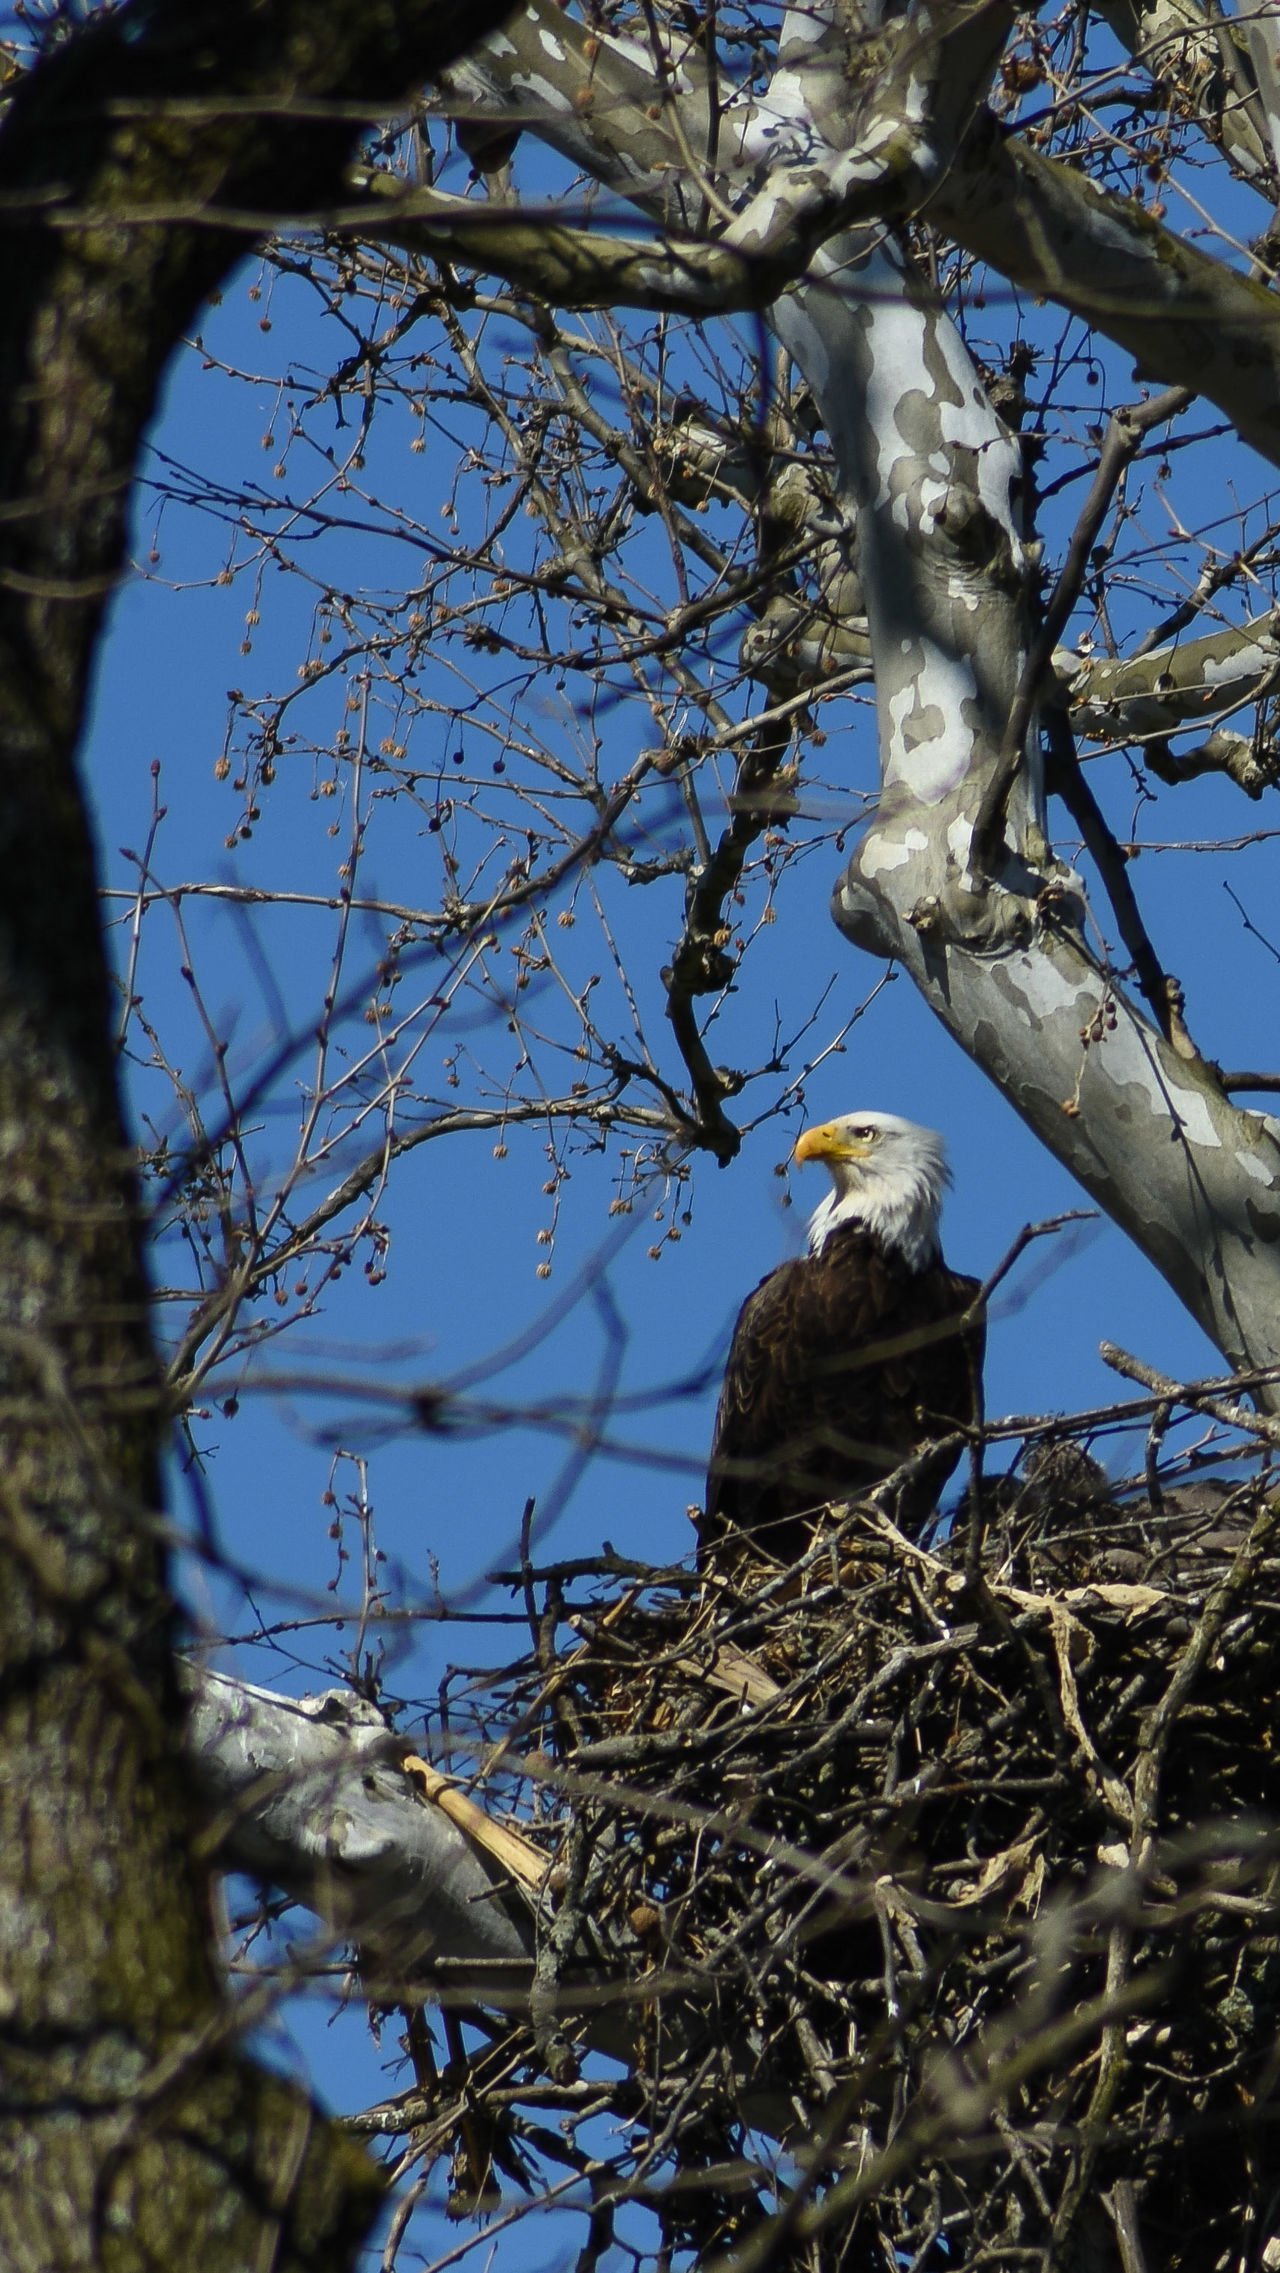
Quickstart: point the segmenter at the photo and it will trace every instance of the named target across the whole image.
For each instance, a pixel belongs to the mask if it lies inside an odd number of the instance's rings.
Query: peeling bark
[[[814,389],[832,440],[848,505],[860,513],[861,557],[876,673],[882,791],[879,810],[837,889],[832,910],[846,936],[871,953],[899,958],[942,1021],[1042,1138],[1157,1266],[1230,1362],[1264,1367],[1280,1357],[1280,1126],[1232,1106],[1172,1015],[1165,1035],[1140,1016],[1086,942],[1084,889],[1049,851],[1035,731],[1026,739],[995,873],[974,859],[974,843],[1027,651],[1026,575],[1020,530],[1017,457],[948,318],[881,274],[874,297],[790,295],[774,318]]]
[[[1262,456],[1280,463],[1280,301],[1255,278],[1242,275],[1070,166],[1043,157],[976,105],[989,47],[942,12],[913,15],[914,39],[881,46],[869,30],[853,40],[845,71],[838,67],[817,14],[792,13],[773,83],[763,101],[728,105],[716,148],[720,191],[743,207],[722,243],[764,259],[875,214],[891,224],[917,211],[1012,281],[1069,309],[1135,356],[1136,375],[1190,387],[1218,405]],[[589,34],[548,0],[529,0],[499,35],[445,77],[445,102],[450,111],[521,124],[672,229],[696,228],[701,196],[683,155],[708,148],[706,92],[687,58],[674,58],[663,102],[655,105],[652,68],[643,54]],[[773,160],[769,181],[743,188],[743,166]],[[998,13],[979,10],[986,34],[994,34]],[[930,36],[953,68],[930,62]],[[501,271],[496,227],[487,257]]]
[[[343,1690],[294,1701],[207,1669],[190,1668],[189,1756],[198,1764],[220,1856],[223,1862],[279,1885],[307,1904],[340,1941],[357,1941],[366,1962],[383,1963],[399,1982],[430,1976],[442,1962],[465,1962],[467,1995],[527,1992],[534,1943],[533,1908],[436,1805],[431,1805],[402,1763],[409,1746],[393,1736],[377,1710]]]
[[[834,448],[866,613],[878,697],[880,806],[835,895],[836,921],[860,948],[901,960],[940,1017],[1047,1144],[1137,1242],[1232,1363],[1264,1365],[1280,1359],[1280,1128],[1232,1106],[1186,1033],[1175,979],[1158,1028],[1131,1004],[1089,942],[1082,882],[1051,854],[1035,725],[1021,750],[1007,748],[1009,713],[1025,698],[1031,624],[1018,456],[949,317],[920,296],[884,235],[829,242],[772,310],[773,325],[809,382]],[[1070,307],[1139,357],[1142,369],[1209,395],[1265,455],[1280,459],[1280,305],[1272,295],[1070,169],[1043,158],[978,115],[985,51],[972,42],[963,84],[921,66],[911,87],[912,179],[918,188],[934,152],[927,216],[1016,282]],[[665,115],[647,118],[640,149],[624,151],[617,121],[641,110],[642,59],[611,57],[612,107],[574,113],[571,86],[585,64],[574,27],[535,0],[449,82],[475,104],[522,107],[531,127],[644,209],[684,219],[694,195]],[[786,19],[773,84],[755,108],[729,106],[721,188],[734,194],[727,151],[821,174],[885,146],[892,79],[873,10],[857,26],[798,8]],[[1187,713],[1213,685],[1256,688],[1272,662],[1255,626],[1116,671],[1112,700],[1152,687]],[[671,97],[693,142],[702,92],[684,94],[677,75]],[[891,219],[904,172],[883,166],[878,195]],[[769,184],[753,182],[749,205],[760,223]],[[934,19],[918,15],[920,56]]]
[[[1274,193],[1274,162],[1257,89],[1262,86],[1254,55],[1255,24],[1248,20],[1238,28],[1224,15],[1200,5],[1200,0],[1153,0],[1149,6],[1134,0],[1102,0],[1101,13],[1118,40],[1149,72],[1156,87],[1180,110],[1198,116],[1244,176],[1267,197]],[[1255,86],[1248,85],[1246,56],[1255,61]]]
[[[1096,742],[1140,744],[1147,770],[1173,786],[1214,771],[1224,773],[1255,801],[1280,779],[1280,757],[1272,731],[1260,725],[1252,735],[1217,725],[1202,742],[1171,748],[1169,737],[1212,722],[1272,694],[1280,680],[1280,647],[1273,612],[1195,639],[1148,649],[1131,658],[1083,658],[1059,649],[1053,665],[1074,732]]]
[[[1239,625],[1151,650],[1133,659],[1079,658],[1060,649],[1053,661],[1071,709],[1073,728],[1090,738],[1111,740],[1171,733],[1225,715],[1265,693],[1280,677],[1280,644],[1274,612],[1270,611]]]

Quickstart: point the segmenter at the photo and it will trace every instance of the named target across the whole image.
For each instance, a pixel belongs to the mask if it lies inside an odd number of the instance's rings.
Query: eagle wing
[[[712,1537],[728,1527],[750,1531],[758,1527],[761,1500],[776,1490],[778,1448],[787,1439],[808,1372],[807,1348],[794,1331],[798,1309],[802,1307],[802,1259],[782,1264],[759,1283],[743,1304],[735,1325],[715,1419],[706,1494],[706,1524]],[[705,1545],[709,1531],[703,1530],[699,1539]]]
[[[971,1420],[984,1345],[981,1327],[958,1330],[979,1283],[936,1262],[917,1273],[858,1228],[849,1226],[831,1237],[821,1255],[788,1261],[763,1280],[744,1303],[735,1328],[716,1418],[700,1547],[705,1548],[732,1530],[758,1537],[771,1552],[793,1556],[808,1542],[808,1529],[794,1520],[830,1499],[850,1496],[885,1477],[923,1443]],[[955,1465],[954,1453],[933,1464],[915,1496],[921,1518]]]

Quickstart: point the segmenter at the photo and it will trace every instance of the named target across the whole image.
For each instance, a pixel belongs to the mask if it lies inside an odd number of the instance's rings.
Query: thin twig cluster
[[[536,2162],[577,2173],[591,2228],[581,2264],[636,2235],[635,2204],[658,2221],[657,2253],[855,2267],[1009,2264],[1227,2269],[1265,2264],[1280,2215],[1273,2154],[1280,1963],[1275,1921],[1280,1795],[1273,1720],[1280,1672],[1280,1510],[1257,1472],[1113,1492],[1080,1444],[1063,1435],[1024,1455],[1021,1473],[985,1487],[981,1516],[932,1546],[905,1537],[883,1500],[851,1508],[790,1572],[751,1559],[691,1577],[610,1563],[517,1573],[535,1628],[533,1652],[489,1688],[486,1765],[507,1780],[518,1765],[534,1831],[549,1848],[530,2031],[485,2019],[486,2051],[468,2056],[456,2015],[445,2079],[420,2067],[417,2148],[455,2146],[455,2208],[494,2206],[501,2171],[533,2188]]]

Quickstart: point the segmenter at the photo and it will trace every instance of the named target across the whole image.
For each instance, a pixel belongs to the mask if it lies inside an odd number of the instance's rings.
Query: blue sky
[[[722,1353],[737,1306],[760,1275],[797,1246],[822,1173],[778,1176],[799,1117],[752,1133],[729,1170],[698,1162],[686,1225],[651,1259],[653,1208],[671,1228],[671,1198],[655,1189],[635,1216],[609,1216],[617,1159],[577,1159],[561,1192],[549,1279],[536,1277],[549,1211],[542,1135],[514,1129],[500,1158],[491,1133],[438,1140],[401,1162],[380,1215],[391,1238],[380,1280],[348,1270],[313,1317],[264,1350],[256,1371],[226,1376],[194,1429],[221,1560],[183,1563],[192,1616],[209,1632],[238,1637],[223,1661],[286,1689],[326,1686],[360,1623],[360,1535],[350,1498],[367,1484],[386,1606],[418,1615],[386,1622],[388,1687],[422,1714],[451,1663],[497,1660],[505,1631],[424,1621],[438,1601],[472,1612],[497,1601],[484,1574],[512,1559],[525,1500],[538,1503],[538,1552],[557,1557],[615,1548],[659,1561],[688,1554]],[[294,572],[219,581],[226,532],[142,494],[136,568],[114,601],[83,762],[109,887],[130,890],[160,796],[151,871],[168,885],[199,878],[333,898],[350,848],[350,800],[318,794],[312,753],[283,762],[260,828],[234,840],[238,800],[216,771],[231,708],[227,694],[292,681],[315,633],[316,589]],[[956,1176],[944,1223],[948,1256],[957,1266],[985,1276],[1024,1223],[1084,1204],[1077,1188],[937,1026],[903,977],[892,981],[841,943],[826,913],[839,855],[826,840],[779,885],[777,923],[752,948],[749,979],[723,1016],[727,1045],[751,1047],[779,1004],[785,1026],[821,995],[820,1040],[868,1006],[807,1086],[808,1119],[872,1104],[943,1129]],[[183,938],[164,906],[146,915],[136,970],[145,1013],[186,1082],[217,1089],[210,1037],[226,1040],[233,1070],[252,1069],[293,1036],[250,1139],[268,1164],[288,1141],[313,1053],[310,1035],[344,915],[332,906],[246,909],[185,902]],[[1096,1346],[1106,1336],[1177,1377],[1216,1370],[1214,1353],[1156,1274],[1112,1227],[1103,1223],[1028,1256],[1007,1287],[990,1332],[987,1397],[991,1413],[1071,1410],[1117,1394]],[[1222,863],[1150,849],[1134,870],[1151,933],[1189,988],[1189,1017],[1201,1044],[1226,1063],[1267,1065],[1277,1058],[1272,961],[1225,896],[1228,879],[1264,929],[1273,859],[1265,841]],[[269,479],[261,441],[281,419],[282,371],[328,351],[302,287],[277,285],[267,320],[248,267],[207,317],[205,345],[253,376],[232,383],[190,349],[177,361],[153,440],[155,451],[232,484]],[[371,1393],[386,1383],[448,1381],[515,1343],[521,1354],[472,1391],[516,1410],[490,1426],[445,1437],[408,1428]],[[371,817],[359,875],[365,897],[431,905],[438,853],[421,815],[384,806]],[[1267,826],[1270,814],[1213,781],[1166,794],[1142,811],[1137,833],[1160,844]],[[348,2105],[386,2088],[360,2016],[294,2018],[324,2091]],[[679,928],[679,889],[621,900],[617,919],[652,1008],[658,966]],[[822,766],[853,826],[873,757],[869,710],[850,701],[829,725]],[[614,1373],[627,1403],[609,1424],[617,1450],[582,1464],[555,1419]],[[433,430],[422,453],[375,463],[384,492],[401,480],[417,516],[448,502],[446,438]],[[363,917],[349,925],[342,983],[368,987],[389,926]],[[389,539],[347,533],[341,578],[388,578]],[[131,1065],[132,1110],[176,1130],[172,1086]],[[446,723],[428,713],[415,722],[425,772],[440,774],[451,751]],[[547,687],[540,734],[575,731],[572,700]],[[1121,760],[1109,760],[1107,790],[1124,833],[1129,793]],[[174,1512],[194,1530],[198,1504],[174,1463]],[[118,966],[129,954],[128,906],[111,902]],[[1128,381],[1102,360],[1098,404]],[[181,972],[191,959],[207,1025]],[[248,1637],[283,1620],[294,1630],[254,1643]],[[537,1402],[547,1425],[520,1424]]]
[[[205,527],[182,524],[170,506],[159,523],[156,559],[116,597],[98,680],[85,766],[109,882],[130,888],[157,786],[167,813],[157,832],[153,871],[169,885],[196,877],[331,896],[348,848],[348,814],[299,790],[247,843],[225,844],[239,803],[213,775],[227,725],[227,688],[291,675],[306,644],[312,597],[277,575],[244,658],[245,584],[212,585],[222,555]],[[323,1315],[297,1335],[358,1371],[367,1354],[413,1346],[421,1379],[472,1364],[559,1306],[576,1266],[611,1236],[598,1172],[581,1163],[564,1197],[549,1282],[535,1279],[536,1233],[546,1219],[540,1137],[513,1130],[501,1161],[485,1135],[429,1145],[396,1167],[387,1217],[393,1239],[386,1280],[376,1288],[334,1289]],[[897,977],[882,989],[808,1087],[808,1118],[866,1103],[906,1113],[945,1131],[956,1177],[946,1217],[947,1252],[959,1266],[985,1274],[1024,1222],[1082,1204],[1080,1192]],[[799,1242],[804,1217],[822,1194],[821,1171],[778,1179],[798,1119],[751,1134],[729,1170],[697,1162],[692,1224],[652,1262],[635,1220],[608,1277],[628,1329],[627,1377],[636,1387],[673,1381],[710,1359],[753,1281]],[[992,1336],[988,1394],[992,1411],[1066,1409],[1108,1396],[1115,1383],[1095,1355],[1104,1334],[1178,1374],[1211,1366],[1211,1350],[1154,1273],[1116,1232],[1102,1226],[1074,1239],[1050,1276],[1045,1249],[1022,1266]],[[291,909],[285,918],[185,905],[186,934],[211,1016],[245,1066],[271,1050],[288,1020],[306,1037],[337,922],[331,909]],[[443,1557],[445,1585],[467,1584],[560,1465],[556,1446],[495,1441],[382,1445],[374,1456],[378,1500],[417,1499],[420,1544]],[[1268,961],[1214,881],[1199,883],[1195,860],[1151,853],[1134,868],[1150,927],[1181,974],[1195,941],[1189,1012],[1195,1030],[1224,1062],[1268,1062],[1259,1013]],[[883,972],[843,944],[826,912],[840,857],[825,843],[778,892],[779,918],[731,1016],[745,1029],[829,989],[818,1032],[832,1035],[872,995]],[[664,1407],[651,1448],[689,1456],[686,1475],[632,1474],[619,1462],[580,1487],[554,1544],[575,1553],[607,1532],[620,1547],[637,1523],[655,1553],[685,1549],[684,1499],[695,1498],[715,1392],[709,1380],[701,1396]],[[309,1480],[328,1466],[294,1425],[288,1402],[243,1397],[236,1418],[209,1433],[209,1479],[230,1538],[255,1485],[272,1478],[273,1523],[308,1525]],[[216,388],[189,353],[172,378],[155,445],[235,480],[275,405],[270,387]],[[174,930],[162,908],[147,915],[138,985],[189,1078],[209,1069],[208,1038],[193,1014]],[[360,885],[366,896],[428,901],[423,832],[393,817],[365,854]],[[600,1322],[571,1312],[508,1385],[514,1395],[585,1386]],[[869,710],[850,704],[822,754],[825,774],[866,783],[871,750]],[[1223,791],[1210,782],[1161,799],[1162,837],[1223,827]],[[668,950],[679,922],[678,887],[661,908],[645,905],[634,926],[636,956]],[[243,355],[256,326],[240,280],[214,319]],[[370,920],[348,945],[351,984],[369,971],[386,927]],[[1270,855],[1264,844],[1225,869],[1248,903]],[[288,1117],[290,1084],[306,1077],[308,1045],[302,1041],[271,1109]],[[1266,817],[1232,792],[1229,821],[1242,828]],[[155,1113],[157,1090],[141,1080],[133,1094]],[[270,1354],[274,1370],[290,1364],[288,1339]],[[115,932],[117,960],[128,949],[126,923]],[[143,506],[144,546],[156,524]]]

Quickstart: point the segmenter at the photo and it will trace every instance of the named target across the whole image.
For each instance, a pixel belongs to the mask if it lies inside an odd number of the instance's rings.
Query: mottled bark
[[[1259,95],[1249,83],[1246,57],[1254,59],[1255,22],[1260,29],[1266,11],[1236,27],[1224,14],[1195,0],[1102,0],[1101,14],[1121,44],[1147,69],[1156,85],[1176,109],[1198,116],[1247,180],[1252,180],[1265,196],[1271,194],[1275,185],[1265,117]],[[1262,75],[1254,68],[1256,87],[1263,87]]]
[[[399,176],[361,171],[355,181],[369,202],[349,207],[335,218],[338,228],[363,240],[391,244],[415,254],[491,270],[558,307],[585,309],[620,305],[707,316],[764,305],[805,266],[812,248],[807,236],[784,234],[775,247],[742,251],[721,241],[664,235],[631,239],[521,217],[421,186],[407,186]]]
[[[228,1864],[286,1888],[311,1908],[340,1940],[358,1942],[366,1968],[384,1963],[395,1980],[445,1978],[441,1966],[464,1965],[467,1996],[488,1991],[515,2001],[528,1990],[534,1941],[533,1908],[512,1880],[431,1802],[401,1763],[409,1747],[392,1736],[377,1709],[341,1690],[294,1701],[201,1667],[187,1674],[190,1701],[187,1749],[199,1772],[220,1857]]]
[[[854,234],[826,246],[772,310],[773,324],[808,380],[833,443],[876,677],[881,789],[879,810],[835,897],[836,921],[864,949],[901,960],[939,1015],[1042,1137],[1148,1254],[1230,1361],[1263,1365],[1280,1360],[1280,1141],[1273,1121],[1233,1107],[1185,1032],[1177,983],[1155,969],[1158,1024],[1130,1004],[1086,941],[1084,888],[1049,849],[1036,731],[1009,740],[1011,716],[1031,716],[1029,593],[1016,452],[949,317],[920,294],[882,232],[871,249]],[[876,159],[881,210],[891,219],[928,179],[927,216],[1015,281],[1069,306],[1140,358],[1141,368],[1209,395],[1267,457],[1280,457],[1280,305],[1271,294],[1077,173],[998,133],[980,108],[987,51],[975,31],[964,46],[967,76],[930,67],[929,32],[944,31],[959,53],[954,19],[915,12],[914,77],[871,7],[860,20],[797,7],[786,20],[773,84],[756,104],[730,102],[719,140],[722,195],[735,196],[735,168],[773,159],[773,175],[737,193],[764,243],[771,183],[791,212],[797,175],[843,179]],[[643,57],[610,55],[611,104],[596,109],[573,99],[591,65],[576,26],[533,1],[449,79],[460,100],[513,113],[644,209],[684,222],[696,191],[665,113],[645,115]],[[1188,663],[1184,710],[1220,672],[1241,674],[1239,641],[1205,649]],[[676,76],[669,97],[695,150],[701,90]],[[622,110],[645,119],[641,147],[627,150]],[[1206,759],[1242,774],[1239,753],[1206,746]],[[1255,692],[1269,659],[1263,650],[1244,665]]]
[[[1016,137],[1003,138],[990,120],[939,185],[929,207],[929,219],[1010,280],[1071,310],[1134,357],[1136,378],[1188,386],[1220,407],[1246,441],[1273,463],[1280,462],[1280,303],[1260,282],[1240,273],[1162,225],[1139,205],[1104,192],[1086,174],[1037,153]]]
[[[941,1019],[1043,1139],[1151,1258],[1231,1363],[1264,1366],[1280,1359],[1280,1130],[1263,1116],[1234,1108],[1186,1035],[1174,982],[1161,1032],[1133,1007],[1086,941],[1084,888],[1050,853],[1035,730],[1010,743],[1011,719],[1027,696],[1029,625],[1017,459],[953,324],[912,286],[882,274],[875,295],[837,289],[788,297],[775,319],[814,388],[832,441],[848,506],[857,511],[877,688],[881,783],[880,808],[835,894],[835,920],[859,946],[900,959]]]
[[[715,169],[721,193],[740,208],[718,244],[788,265],[800,246],[874,214],[891,223],[917,211],[1019,286],[1060,303],[1134,355],[1138,375],[1190,387],[1218,405],[1262,456],[1280,463],[1280,301],[1262,286],[1167,228],[1143,208],[1004,132],[976,99],[1001,13],[917,10],[897,35],[839,33],[850,61],[841,70],[816,11],[796,16],[771,87],[758,102],[729,102],[717,139]],[[696,226],[701,194],[685,160],[708,149],[707,102],[694,59],[676,59],[660,106],[647,59],[561,15],[554,0],[528,0],[496,41],[487,42],[446,78],[449,108],[522,124],[673,229]],[[743,276],[719,253],[727,304],[742,304]],[[687,305],[688,282],[670,264],[664,270],[673,306]],[[660,304],[659,247],[642,304]],[[499,232],[495,227],[483,257],[501,272]],[[717,270],[702,260],[698,288],[705,292]],[[774,160],[763,186],[750,170],[766,158]]]
[[[126,8],[66,44],[19,86],[0,140],[0,850],[0,1385],[4,1437],[0,1516],[0,2251],[5,2267],[346,2266],[377,2200],[377,2175],[288,2085],[240,2061],[211,1958],[203,1876],[193,1859],[155,1464],[162,1419],[147,1325],[136,1202],[115,1086],[93,858],[73,762],[94,643],[122,551],[124,515],[140,435],[170,348],[245,238],[207,223],[217,202],[269,210],[334,197],[349,153],[351,121],[290,111],[302,95],[390,105],[413,77],[445,64],[486,10],[442,0],[426,5],[177,5]],[[148,207],[205,215],[200,227],[151,225]]]
[[[410,1748],[388,1730],[377,1710],[342,1690],[291,1700],[221,1673],[192,1665],[185,1674],[191,1705],[186,1734],[188,1758],[203,1795],[211,1838],[223,1862],[284,1888],[315,1913],[324,1933],[356,1946],[369,1995],[489,2004],[533,2020],[540,2034],[563,2025],[565,2039],[629,2066],[641,2056],[651,2016],[647,2003],[622,1993],[648,1967],[652,1953],[638,1938],[625,1911],[591,1919],[589,1962],[582,1944],[542,1982],[539,1964],[553,1941],[563,1885],[530,1886],[429,1797],[404,1759]],[[795,2111],[749,2027],[737,2032],[725,2016],[719,2054],[733,2066],[735,2103],[746,2120],[779,2137],[794,2127]],[[696,2010],[674,1995],[662,2008],[666,2058],[701,2034]],[[741,1702],[744,1681],[760,1670],[731,1648],[704,1675]],[[492,1829],[500,1820],[463,1800]],[[617,1805],[625,1811],[626,1787],[618,1784]]]
[[[1060,651],[1054,659],[1076,730],[1093,739],[1135,739],[1147,734],[1167,734],[1215,719],[1259,698],[1280,678],[1280,639],[1274,614],[1270,612],[1192,639],[1152,647],[1134,658],[1079,658]]]
[[[1255,801],[1280,777],[1280,757],[1269,722],[1249,735],[1218,722],[1242,707],[1272,696],[1280,682],[1280,647],[1273,612],[1194,638],[1144,647],[1131,658],[1079,657],[1059,649],[1053,665],[1075,734],[1097,742],[1141,743],[1148,770],[1173,786],[1214,770],[1226,774]],[[1211,728],[1203,741],[1171,747],[1169,738],[1196,726]]]

